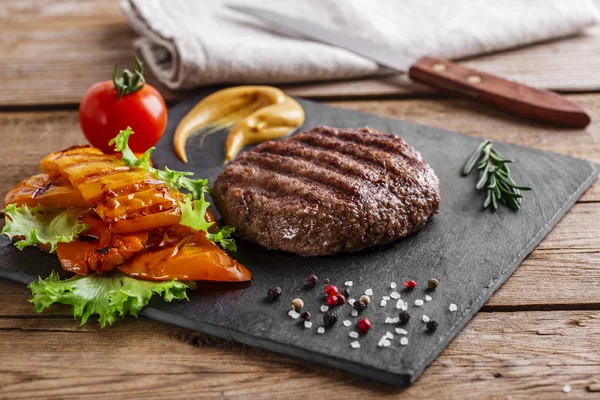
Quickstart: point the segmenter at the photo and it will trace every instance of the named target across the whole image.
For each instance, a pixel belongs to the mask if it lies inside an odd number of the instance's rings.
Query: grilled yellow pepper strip
[[[266,86],[240,86],[219,91],[207,97],[197,104],[182,120],[177,127],[173,141],[174,148],[176,153],[182,161],[188,162],[185,147],[187,139],[192,135],[202,133],[209,134],[225,128],[231,127],[225,146],[225,161],[230,161],[237,155],[242,148],[248,145],[278,138],[288,135],[300,126],[304,122],[305,114],[300,104],[277,88]]]

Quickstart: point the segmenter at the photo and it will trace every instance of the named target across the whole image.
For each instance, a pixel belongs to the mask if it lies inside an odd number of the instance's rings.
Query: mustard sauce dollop
[[[198,134],[208,135],[227,128],[231,128],[225,144],[225,162],[231,161],[245,146],[283,137],[293,132],[304,122],[305,116],[302,106],[295,100],[276,88],[268,86],[239,86],[221,90],[210,95],[198,103],[180,122],[175,132],[173,144],[176,153],[181,160],[187,163],[188,159],[185,148],[187,140],[190,136]]]

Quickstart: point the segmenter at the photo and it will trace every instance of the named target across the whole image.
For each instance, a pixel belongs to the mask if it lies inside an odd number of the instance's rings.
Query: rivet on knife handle
[[[410,68],[409,73],[410,78],[444,92],[470,98],[511,114],[525,118],[551,124],[575,128],[585,128],[591,121],[589,116],[581,107],[562,96],[553,92],[537,89],[447,61],[426,56],[421,58]]]

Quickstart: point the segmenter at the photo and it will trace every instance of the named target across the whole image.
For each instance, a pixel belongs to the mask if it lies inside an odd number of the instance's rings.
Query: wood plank
[[[136,35],[119,11],[118,0],[89,0],[85,2],[74,2],[70,0],[32,0],[25,2],[18,0],[4,0],[0,5],[0,24],[2,31],[0,38],[0,79],[3,83],[3,89],[0,93],[0,106],[17,106],[77,104],[87,88],[96,82],[109,79],[112,65],[131,66],[132,41]],[[587,29],[584,34],[566,39],[495,54],[487,55],[464,61],[466,65],[539,87],[575,91],[600,90],[600,75],[596,73],[600,68],[600,27]],[[404,75],[394,75],[378,78],[368,78],[350,81],[290,85],[285,88],[291,94],[313,98],[366,97],[431,95],[432,91],[416,84],[410,83]],[[170,92],[149,74],[149,82],[157,86],[167,99],[174,100],[186,94]]]
[[[569,130],[548,127],[521,121],[515,118],[458,99],[419,99],[403,100],[330,102],[332,105],[385,116],[398,118],[457,131],[470,135],[527,146],[588,159],[600,163],[600,94],[569,95],[569,98],[586,107],[592,116],[594,122],[585,130]],[[0,168],[3,172],[3,178],[0,182],[0,195],[4,196],[9,189],[25,177],[37,173],[39,161],[50,151],[58,150],[74,144],[84,144],[85,140],[80,130],[76,111],[45,111],[41,112],[0,112],[0,133],[9,138],[0,149]],[[600,186],[597,182],[582,199],[585,201],[600,201]]]
[[[585,398],[591,395],[585,388],[599,377],[600,364],[600,314],[596,311],[553,311],[555,312],[479,313],[412,387],[402,390],[374,383],[348,374],[177,328],[146,320],[129,320],[106,330],[88,329],[84,334],[73,321],[64,319],[26,320],[0,319],[0,356],[2,360],[0,383],[3,399],[18,399],[35,397],[60,398],[86,396],[90,398],[103,398],[116,395],[129,398],[213,397],[226,398],[309,398],[320,393],[338,393],[345,398],[409,398],[413,399],[446,398],[503,397],[509,393],[514,398],[560,397],[564,384],[570,384],[573,389],[568,398]],[[384,351],[399,351],[391,348]]]

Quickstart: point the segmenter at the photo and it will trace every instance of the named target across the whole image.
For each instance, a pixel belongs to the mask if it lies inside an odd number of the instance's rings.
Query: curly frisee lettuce
[[[130,127],[125,130],[120,131],[118,135],[108,143],[115,146],[115,150],[122,153],[122,160],[131,167],[141,168],[155,175],[169,186],[176,189],[184,188],[190,193],[184,197],[184,202],[179,202],[182,213],[180,224],[205,232],[207,238],[212,241],[219,244],[223,248],[227,250],[234,251],[237,249],[234,241],[231,236],[235,229],[229,226],[225,226],[213,233],[209,232],[209,229],[215,222],[207,222],[205,218],[206,211],[211,204],[205,200],[204,195],[208,190],[208,181],[205,179],[199,179],[195,180],[188,178],[194,173],[188,172],[181,172],[168,169],[160,170],[150,165],[150,157],[155,147],[150,148],[138,159],[128,145],[129,137],[134,133]]]
[[[60,209],[38,206],[30,209],[26,204],[18,208],[15,204],[10,204],[1,211],[8,217],[5,221],[6,223],[1,233],[6,235],[12,239],[17,238],[15,246],[21,250],[27,246],[40,245],[48,246],[51,253],[55,251],[56,247],[59,242],[69,242],[74,240],[79,234],[87,229],[87,226],[80,221],[80,217],[89,210],[84,208]]]
[[[81,325],[85,324],[91,316],[97,315],[102,329],[108,324],[112,325],[117,319],[130,315],[137,316],[143,307],[147,305],[153,295],[157,295],[167,301],[188,299],[186,292],[188,288],[195,288],[195,284],[191,282],[182,282],[175,280],[162,282],[139,280],[118,272],[88,275],[84,277],[79,275],[61,281],[57,273],[53,272],[47,279],[40,279],[36,282],[32,282],[28,287],[32,292],[33,298],[29,301],[34,304],[36,312],[40,312],[54,303],[68,304],[73,307],[74,318],[81,318]]]

